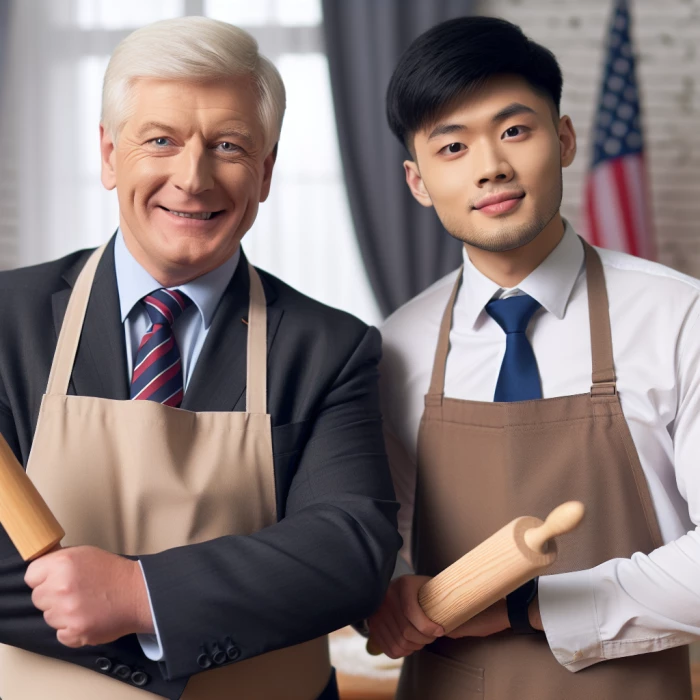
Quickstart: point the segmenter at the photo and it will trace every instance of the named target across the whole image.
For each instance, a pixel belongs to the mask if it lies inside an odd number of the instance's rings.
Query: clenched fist
[[[387,656],[394,659],[405,657],[422,648],[444,634],[444,629],[429,619],[418,604],[418,590],[431,578],[426,576],[406,575],[393,580],[379,610],[368,619],[371,638]]]
[[[56,629],[58,641],[71,648],[107,643],[130,633],[154,633],[153,624],[145,582],[138,562],[89,546],[77,546],[51,552],[31,563],[26,571],[25,582],[32,590],[32,602],[41,611],[47,624]]]

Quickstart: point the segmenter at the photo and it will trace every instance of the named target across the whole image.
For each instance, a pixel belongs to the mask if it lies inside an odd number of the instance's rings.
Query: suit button
[[[201,669],[208,669],[212,664],[212,660],[205,650],[203,645],[200,649],[200,653],[197,658],[197,663]]]
[[[241,654],[240,649],[234,644],[230,638],[226,638],[226,653],[229,660],[233,661],[239,658]]]
[[[124,664],[119,664],[114,667],[113,674],[118,678],[122,680],[129,680],[131,673],[131,668]]]
[[[136,686],[140,687],[145,686],[149,682],[149,678],[147,674],[141,671],[135,671],[131,676],[131,682]]]
[[[98,670],[104,673],[108,673],[112,667],[112,663],[108,658],[104,657],[98,657],[95,662],[96,666],[97,666]]]
[[[214,643],[212,646],[212,658],[214,662],[218,665],[223,664],[227,659],[227,654],[220,648],[218,644]]]

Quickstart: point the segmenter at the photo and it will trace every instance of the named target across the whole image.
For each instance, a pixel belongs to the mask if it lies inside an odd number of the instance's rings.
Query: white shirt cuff
[[[164,656],[163,650],[158,630],[158,627],[154,612],[147,581],[140,560],[139,563],[146,587],[151,614],[154,624],[155,634],[137,634],[137,638],[146,657],[154,661],[162,661]]]
[[[605,659],[597,616],[594,591],[589,570],[575,572],[544,576],[539,577],[538,594],[540,613],[546,637],[551,650],[558,662],[568,670],[575,672]]]

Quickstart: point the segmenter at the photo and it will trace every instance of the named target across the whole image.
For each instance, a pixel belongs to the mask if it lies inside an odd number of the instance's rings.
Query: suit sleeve
[[[111,644],[73,649],[63,645],[56,639],[56,631],[45,623],[42,613],[31,602],[31,589],[23,582],[27,565],[22,559],[4,529],[0,525],[0,643],[20,648],[42,655],[79,665],[98,673],[97,660],[107,658],[110,662],[112,671],[119,665],[126,665],[131,672],[144,671],[149,678],[145,689],[173,700],[180,698],[187,678],[170,682],[165,680],[158,664],[147,659],[142,653],[134,635],[129,635]],[[12,413],[5,400],[3,387],[0,381],[0,432],[21,462],[20,449]],[[129,684],[129,678],[121,680]]]
[[[175,678],[200,671],[196,661],[202,647],[215,643],[233,649],[234,662],[318,637],[368,616],[379,606],[389,581],[400,544],[396,520],[397,508],[388,468],[379,409],[377,373],[381,342],[377,330],[370,328],[359,341],[323,399],[315,416],[287,497],[285,517],[276,524],[249,536],[232,536],[169,550],[141,558],[163,644],[166,678]]]

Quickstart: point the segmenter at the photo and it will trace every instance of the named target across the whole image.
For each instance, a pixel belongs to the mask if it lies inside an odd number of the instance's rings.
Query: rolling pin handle
[[[576,501],[569,501],[552,510],[542,525],[527,530],[524,535],[525,542],[531,549],[539,553],[544,553],[547,542],[554,537],[567,533],[574,529],[582,520],[585,510],[583,503]]]
[[[366,650],[370,655],[374,656],[378,656],[382,654],[381,650],[374,640],[371,637],[367,642],[366,646]]]

